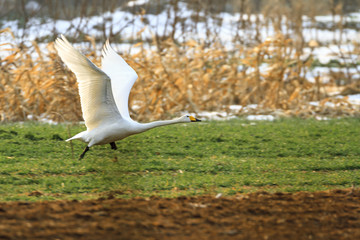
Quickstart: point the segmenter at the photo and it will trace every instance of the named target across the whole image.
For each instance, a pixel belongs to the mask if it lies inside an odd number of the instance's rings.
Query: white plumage
[[[85,154],[93,145],[110,144],[113,149],[116,149],[115,141],[120,140],[128,136],[135,134],[140,133],[155,127],[178,123],[195,122],[199,120],[189,115],[185,115],[176,119],[164,121],[159,121],[143,124],[133,121],[130,117],[128,107],[128,100],[130,91],[138,76],[134,70],[125,62],[123,58],[114,51],[110,45],[109,41],[106,41],[102,51],[102,64],[101,69],[96,66],[87,58],[73,47],[63,35],[55,40],[55,47],[59,55],[63,61],[75,74],[77,79],[83,116],[87,130],[79,133],[66,141],[77,139],[89,143],[79,158],[83,158]]]

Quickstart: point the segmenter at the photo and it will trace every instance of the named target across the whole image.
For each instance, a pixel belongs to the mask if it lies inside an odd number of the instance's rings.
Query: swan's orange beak
[[[196,118],[192,116],[188,117],[190,118],[191,122],[200,122],[201,120]]]

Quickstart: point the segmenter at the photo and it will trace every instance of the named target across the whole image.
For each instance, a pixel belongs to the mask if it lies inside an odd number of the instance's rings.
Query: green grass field
[[[35,123],[17,123],[0,125],[0,201],[17,200],[74,199],[96,198],[109,195],[127,198],[137,196],[145,197],[154,195],[168,197],[183,195],[216,194],[231,195],[242,192],[265,191],[311,191],[358,186],[360,182],[360,119],[347,119],[324,121],[292,119],[269,122],[251,122],[243,120],[216,122],[211,121],[184,125],[175,125],[151,130],[143,134],[132,136],[117,143],[118,150],[110,150],[110,145],[93,147],[81,162],[77,159],[86,144],[75,140],[72,145],[64,140],[69,136],[68,129],[73,135],[86,127],[79,125],[51,125]]]

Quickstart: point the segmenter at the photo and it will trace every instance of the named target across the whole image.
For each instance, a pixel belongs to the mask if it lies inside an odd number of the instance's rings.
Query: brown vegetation
[[[193,40],[182,42],[174,38],[175,32],[169,34],[164,32],[164,36],[154,35],[152,39],[141,39],[141,31],[135,35],[139,38],[133,40],[137,42],[133,47],[140,50],[135,54],[122,54],[128,63],[137,71],[139,78],[135,84],[130,97],[130,112],[137,121],[171,117],[181,111],[198,112],[203,110],[210,111],[228,111],[228,106],[234,104],[243,105],[258,104],[257,112],[268,112],[279,108],[284,115],[304,116],[315,113],[335,115],[339,114],[356,115],[356,109],[345,99],[329,99],[329,89],[339,91],[343,89],[345,94],[359,91],[359,79],[353,79],[349,71],[345,71],[341,77],[346,79],[345,83],[338,83],[339,73],[334,73],[328,83],[322,83],[320,74],[316,79],[315,83],[307,81],[306,74],[312,66],[314,60],[311,54],[305,60],[301,56],[305,47],[317,47],[320,43],[314,39],[311,43],[304,42],[302,16],[310,10],[304,4],[295,4],[296,14],[292,14],[288,7],[281,8],[280,12],[271,11],[269,4],[262,8],[265,21],[256,20],[255,31],[248,31],[255,36],[242,36],[234,35],[233,43],[236,49],[229,52],[219,40],[215,37],[204,40]],[[35,118],[49,118],[59,121],[81,121],[81,112],[75,77],[63,64],[57,55],[52,42],[48,43],[45,52],[41,51],[37,41],[1,44],[10,55],[0,60],[0,121],[26,120],[30,114]],[[95,49],[95,39],[86,35],[82,38],[91,43],[89,49],[79,49],[99,66],[100,62],[99,49]],[[263,42],[256,36],[264,25],[271,24],[279,33]],[[250,20],[241,15],[234,29],[241,30],[255,26]],[[249,1],[241,1],[239,8],[243,14],[252,13]],[[287,32],[283,33],[280,26],[282,14],[287,16]],[[332,14],[340,14],[343,6],[331,4]],[[325,102],[336,101],[336,109],[329,109]],[[333,25],[342,29],[345,23],[334,20]],[[176,17],[168,21],[174,25],[183,20]],[[110,30],[110,38],[114,43],[119,38]],[[320,106],[311,106],[306,103],[321,100]],[[13,35],[10,29],[3,29],[0,33]],[[208,8],[209,18],[217,18]],[[346,58],[343,52],[339,51],[339,58]],[[145,21],[144,9],[139,16]],[[221,23],[210,26],[221,29]],[[219,32],[209,26],[208,32]],[[171,1],[175,8],[179,1]],[[194,24],[205,19],[195,19]],[[200,16],[195,13],[193,17]],[[283,1],[277,1],[279,5]],[[82,36],[82,32],[76,34]],[[237,114],[243,114],[240,110]],[[341,42],[336,43],[340,46]]]
[[[326,95],[323,90],[325,85],[319,82],[311,83],[304,78],[304,74],[311,65],[311,59],[303,61],[299,58],[293,58],[295,50],[292,39],[279,35],[249,49],[240,47],[230,55],[217,41],[206,47],[202,44],[192,40],[182,44],[176,44],[170,39],[161,43],[163,51],[143,49],[141,42],[136,45],[142,50],[133,55],[123,55],[130,65],[138,72],[139,78],[132,91],[130,98],[130,106],[131,112],[136,120],[145,120],[168,117],[181,111],[197,112],[203,110],[213,111],[226,109],[230,104],[239,104],[244,105],[255,103],[266,109],[298,110],[308,101],[325,99]],[[1,120],[13,121],[27,119],[28,114],[37,117],[48,117],[56,120],[77,121],[81,119],[81,112],[75,76],[64,66],[53,48],[53,42],[47,45],[48,53],[42,53],[37,43],[33,41],[31,47],[9,45],[13,53],[2,60],[0,76],[0,102]],[[92,48],[88,55],[96,64],[100,66],[100,58]],[[267,68],[260,71],[260,66],[264,61],[268,64]]]

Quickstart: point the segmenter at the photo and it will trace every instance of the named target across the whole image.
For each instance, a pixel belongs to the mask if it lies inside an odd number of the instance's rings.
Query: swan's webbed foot
[[[81,155],[80,154],[79,160],[81,160],[85,155],[87,151],[89,151],[90,148],[87,146],[86,147]]]
[[[116,150],[117,148],[116,144],[114,143],[116,142],[111,142],[110,145],[111,145],[111,149]]]

